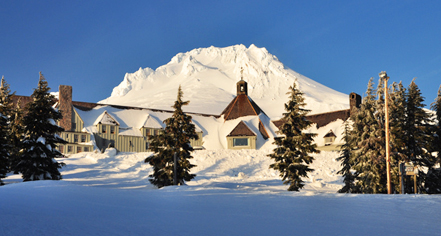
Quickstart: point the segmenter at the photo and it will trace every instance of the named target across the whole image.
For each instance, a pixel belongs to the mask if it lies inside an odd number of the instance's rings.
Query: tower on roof
[[[237,81],[237,95],[247,95],[247,81],[246,83],[243,79],[243,68],[241,68],[241,79],[238,83]]]

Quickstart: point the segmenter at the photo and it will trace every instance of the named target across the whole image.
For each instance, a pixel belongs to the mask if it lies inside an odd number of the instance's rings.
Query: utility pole
[[[388,88],[387,83],[389,78],[386,73],[387,72],[383,71],[379,73],[380,78],[384,80],[385,85],[385,89],[384,93],[385,97],[385,131],[386,141],[385,139],[386,145],[386,158],[387,184],[387,188],[388,194],[391,194],[391,186],[390,165],[390,147],[389,126],[389,121],[388,100]]]

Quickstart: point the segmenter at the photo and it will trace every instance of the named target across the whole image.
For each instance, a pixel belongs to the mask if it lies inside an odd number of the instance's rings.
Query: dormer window
[[[244,86],[242,84],[240,87],[240,91],[243,92],[244,92]]]
[[[110,126],[110,133],[113,134],[115,133],[115,127],[114,126]]]
[[[106,126],[104,125],[102,125],[102,133],[106,133]]]

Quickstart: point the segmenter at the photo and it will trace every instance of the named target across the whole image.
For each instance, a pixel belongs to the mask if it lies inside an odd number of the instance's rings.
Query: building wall
[[[62,153],[65,154],[74,154],[82,152],[92,152],[93,150],[93,145],[85,144],[71,143],[66,144],[58,145],[57,149]]]
[[[143,136],[139,136],[119,135],[120,127],[115,125],[108,125],[98,124],[97,127],[98,132],[94,134],[96,144],[100,151],[104,151],[109,145],[115,148],[121,152],[144,152],[149,151],[150,136],[151,137],[159,134],[163,131],[161,129],[149,128],[142,128],[141,132]],[[202,146],[202,132],[198,132],[199,140],[190,139],[190,143],[193,147],[197,147]],[[111,132],[111,127],[114,126],[114,133]],[[103,133],[103,126],[105,126],[106,133]]]

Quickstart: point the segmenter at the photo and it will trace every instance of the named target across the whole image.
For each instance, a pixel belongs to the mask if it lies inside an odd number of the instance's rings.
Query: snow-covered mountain
[[[253,45],[247,48],[243,44],[222,48],[212,47],[195,49],[185,53],[179,53],[172,58],[170,62],[154,70],[150,68],[140,69],[133,73],[127,73],[121,83],[113,89],[111,96],[100,103],[132,106],[170,110],[176,98],[178,86],[181,85],[184,93],[184,99],[191,103],[184,109],[189,112],[195,112],[211,114],[220,114],[236,94],[236,83],[241,79],[241,71],[243,67],[243,78],[248,84],[248,95],[273,119],[281,117],[284,110],[284,104],[288,99],[286,94],[289,87],[297,80],[300,90],[304,93],[308,109],[313,111],[309,114],[319,113],[350,108],[348,95],[333,90],[288,68],[273,55],[264,48],[259,48]]]

